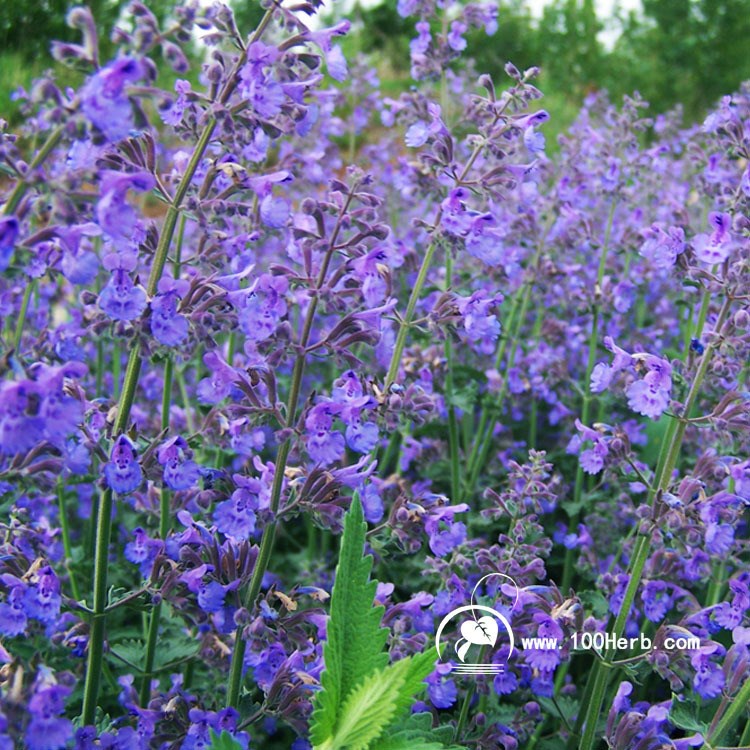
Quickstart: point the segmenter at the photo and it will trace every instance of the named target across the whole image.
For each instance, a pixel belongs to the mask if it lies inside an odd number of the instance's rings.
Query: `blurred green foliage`
[[[524,0],[499,1],[498,32],[489,39],[480,30],[469,36],[469,50],[480,72],[488,72],[501,81],[505,62],[511,60],[519,69],[539,64],[543,71],[538,85],[545,93],[545,107],[552,112],[559,126],[569,123],[587,93],[606,88],[614,100],[638,90],[651,104],[653,112],[664,112],[681,103],[688,121],[699,119],[720,96],[734,92],[742,81],[750,79],[750,54],[747,45],[750,34],[750,0],[642,0],[642,11],[625,13],[617,10],[611,18],[598,15],[596,0],[553,0],[545,6],[540,18],[534,18]],[[355,5],[354,15],[358,20],[360,49],[376,54],[388,71],[408,82],[409,39],[415,36],[413,19],[402,19],[397,15],[395,2],[388,0],[372,8]],[[602,32],[615,43],[604,45]]]

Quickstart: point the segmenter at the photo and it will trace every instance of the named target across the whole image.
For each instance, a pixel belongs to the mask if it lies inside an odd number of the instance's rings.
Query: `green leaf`
[[[560,719],[568,726],[572,726],[579,709],[579,702],[568,696],[563,695],[554,700],[548,697],[538,696],[537,700],[545,711],[551,715]]]
[[[377,750],[466,750],[463,746],[452,745],[453,726],[441,726],[432,728],[432,716],[428,711],[411,715],[399,726],[393,731],[389,731],[388,736],[379,738],[377,745]]]
[[[371,674],[351,693],[344,703],[336,732],[329,745],[332,750],[367,750],[376,739],[380,748],[383,744],[379,739],[388,729],[397,717],[408,710],[414,695],[424,687],[423,680],[432,670],[435,659],[433,654],[427,652],[405,658]]]
[[[579,597],[584,607],[585,612],[591,612],[595,617],[600,618],[604,617],[609,611],[609,603],[605,596],[598,591],[586,591],[581,593]]]
[[[397,709],[396,703],[401,696],[405,681],[409,659],[404,659],[383,669],[370,674],[349,696],[342,707],[341,718],[329,746],[331,750],[367,750],[368,746],[383,734],[395,717]]]
[[[669,721],[676,727],[691,732],[698,732],[705,736],[708,734],[708,725],[699,719],[698,714],[698,707],[696,702],[690,698],[681,699],[677,696],[673,694],[671,707],[669,713]]]
[[[221,735],[217,735],[215,731],[212,729],[210,730],[211,744],[207,750],[242,750],[242,745],[234,739],[230,733],[226,731],[222,731]]]
[[[332,596],[324,654],[325,669],[321,677],[322,690],[315,694],[310,736],[314,745],[319,745],[335,735],[345,700],[364,679],[386,666],[388,657],[384,650],[388,630],[379,626],[385,608],[373,606],[377,583],[369,580],[372,563],[372,556],[363,557],[366,529],[359,496],[355,494],[344,522],[344,529]]]

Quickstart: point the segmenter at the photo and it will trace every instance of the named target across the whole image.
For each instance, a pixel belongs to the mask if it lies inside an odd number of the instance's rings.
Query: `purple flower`
[[[27,750],[62,750],[73,737],[73,725],[68,719],[61,717],[65,707],[64,700],[70,692],[70,688],[54,684],[49,686],[43,684],[41,688],[37,688],[29,703],[28,709],[31,717],[24,736]]]
[[[124,433],[115,440],[110,456],[110,460],[104,467],[104,475],[107,483],[111,489],[121,494],[132,492],[139,487],[143,479],[141,469],[136,457],[135,446]]]
[[[169,125],[176,126],[180,124],[186,107],[188,102],[188,96],[191,92],[191,85],[189,81],[181,79],[175,80],[175,90],[178,95],[170,107],[163,112],[162,117],[163,122]]]
[[[262,274],[247,293],[243,293],[244,304],[239,313],[240,327],[250,340],[258,342],[263,341],[273,335],[281,320],[288,310],[285,296],[288,290],[288,281],[286,277]]]
[[[447,36],[447,41],[450,48],[457,52],[461,52],[466,48],[467,44],[466,40],[462,36],[467,30],[467,24],[460,21],[453,21],[451,24],[450,30]]]
[[[150,326],[154,337],[162,344],[166,346],[175,347],[181,344],[188,335],[188,322],[184,315],[177,312],[180,297],[188,292],[188,283],[184,281],[176,281],[165,277],[159,284],[159,292],[150,303],[151,311]]]
[[[457,298],[457,304],[459,311],[463,317],[463,325],[466,339],[481,353],[489,354],[495,350],[495,343],[500,334],[501,327],[496,315],[491,311],[503,300],[501,295],[490,297],[487,291],[483,289],[473,293],[469,298]]]
[[[731,234],[731,215],[724,213],[712,212],[709,216],[709,224],[715,228],[711,234],[699,234],[694,237],[692,243],[697,259],[710,265],[721,263],[726,259],[734,248],[734,244]]]
[[[642,231],[644,241],[639,252],[641,256],[649,260],[658,269],[668,269],[673,267],[679,255],[684,252],[686,246],[684,230],[680,227],[671,226],[666,229],[660,223],[655,223],[649,228]]]
[[[135,286],[131,277],[124,269],[119,268],[114,270],[110,279],[102,290],[99,296],[99,306],[111,319],[129,321],[138,318],[146,308],[147,300],[145,291],[140,287]]]
[[[27,624],[27,615],[24,607],[24,603],[26,594],[26,587],[20,583],[11,588],[6,602],[0,604],[0,633],[6,636],[14,636],[25,632]]]
[[[307,435],[306,448],[310,457],[314,462],[326,465],[340,459],[344,451],[345,445],[344,435],[333,429],[333,419],[340,412],[341,408],[333,403],[322,403],[314,406],[310,409],[305,419],[305,427]]]
[[[231,497],[217,505],[213,517],[219,531],[238,540],[244,540],[250,538],[255,533],[256,517],[256,512],[260,507],[260,497],[263,487],[260,481],[247,478],[244,483],[246,485],[234,491]]]
[[[455,683],[452,679],[441,676],[436,673],[434,673],[426,679],[427,685],[427,693],[431,702],[436,708],[441,709],[450,708],[456,702],[458,695],[457,687]]]
[[[428,535],[430,549],[437,557],[445,557],[456,547],[466,540],[467,530],[465,524],[454,521],[455,514],[464,512],[469,509],[466,503],[450,506],[437,506],[429,510],[425,522],[425,530]]]
[[[495,266],[501,263],[504,258],[504,246],[502,240],[502,234],[497,227],[497,220],[490,214],[482,214],[472,220],[465,236],[466,249],[468,253],[490,266]]]
[[[0,218],[0,272],[6,270],[10,263],[18,236],[19,232],[19,227],[18,220],[13,216]]]
[[[164,545],[163,541],[151,539],[143,528],[138,527],[133,530],[134,539],[125,545],[124,555],[127,560],[139,566],[140,572],[143,577],[148,577],[151,571],[154,560],[159,552],[163,549]]]
[[[44,566],[35,575],[25,593],[25,608],[28,616],[44,623],[54,623],[59,615],[62,601],[60,594],[60,581],[49,566]]]
[[[233,384],[238,380],[238,376],[234,369],[227,364],[216,351],[209,351],[204,355],[203,360],[210,373],[209,377],[202,379],[198,384],[197,391],[200,401],[210,404],[217,404],[230,394]]]
[[[114,61],[91,77],[81,91],[81,108],[83,113],[108,141],[117,141],[127,137],[134,126],[132,106],[125,90],[126,84],[136,82],[143,78],[145,71],[142,62],[133,58],[124,57]]]
[[[190,459],[192,452],[184,438],[177,436],[167,441],[160,446],[157,452],[158,461],[163,467],[163,478],[166,485],[173,490],[184,490],[194,486],[200,478],[200,470],[198,465]]]
[[[708,700],[712,699],[720,695],[725,684],[725,678],[723,670],[715,663],[710,658],[710,652],[703,648],[690,657],[691,662],[695,670],[695,675],[693,681],[694,688],[701,697]]]
[[[364,516],[367,521],[372,524],[377,524],[382,520],[384,513],[384,508],[382,499],[376,487],[373,483],[367,483],[359,488],[359,496],[362,503]]]
[[[154,188],[155,180],[149,172],[140,172],[125,174],[110,170],[103,172],[100,186],[101,196],[96,206],[96,216],[97,222],[101,228],[112,240],[119,249],[124,249],[132,247],[139,223],[135,209],[127,201],[128,190],[135,190],[139,192],[146,192]],[[134,269],[134,263],[127,266],[128,270]]]
[[[644,613],[650,622],[659,622],[663,619],[673,604],[667,592],[667,585],[662,581],[654,580],[650,580],[645,583],[641,592],[641,597],[644,607]]]

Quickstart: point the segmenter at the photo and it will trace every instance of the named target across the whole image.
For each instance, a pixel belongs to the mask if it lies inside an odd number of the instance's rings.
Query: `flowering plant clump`
[[[115,56],[101,60],[96,21],[85,7],[69,13],[81,44],[54,44],[52,55],[82,72],[79,87],[62,89],[51,74],[20,95],[25,119],[16,132],[0,119],[0,524],[0,749],[262,748],[387,750],[457,748],[712,748],[750,743],[750,576],[748,572],[750,280],[750,87],[725,97],[701,126],[683,128],[677,114],[651,118],[637,95],[616,106],[594,94],[548,157],[536,70],[506,65],[504,81],[475,73],[465,33],[497,30],[494,4],[399,0],[398,12],[414,24],[410,90],[396,99],[384,94],[366,60],[346,60],[340,44],[350,22],[327,27],[316,15],[321,2],[264,3],[265,14],[255,30],[239,29],[228,6],[187,1],[162,24],[143,2],[133,2],[113,33]],[[433,648],[441,620],[476,603],[504,617],[516,640],[465,629],[461,653]],[[466,676],[453,668],[473,651],[491,674]],[[603,650],[577,651],[573,635],[607,634]],[[647,635],[651,648],[621,652],[612,643]]]

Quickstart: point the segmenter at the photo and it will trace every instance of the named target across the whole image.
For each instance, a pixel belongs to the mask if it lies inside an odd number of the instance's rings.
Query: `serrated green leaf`
[[[242,750],[240,743],[235,740],[230,733],[225,730],[219,736],[212,728],[210,731],[211,740],[211,744],[208,750]]]
[[[397,702],[401,695],[405,682],[409,659],[404,659],[383,669],[370,674],[349,696],[342,707],[340,720],[334,735],[325,746],[326,750],[367,750],[369,745],[381,736],[395,717],[397,709]]]
[[[600,618],[604,617],[609,612],[609,603],[606,597],[598,591],[586,591],[580,593],[579,597],[584,607],[584,611],[588,613],[590,611],[595,617]]]
[[[399,726],[394,730],[389,732],[387,737],[381,737],[377,743],[377,750],[467,750],[462,746],[451,744],[454,730],[452,726],[432,727],[432,716],[428,711],[411,715]]]
[[[690,698],[685,698],[681,700],[673,694],[671,707],[669,711],[669,721],[676,727],[691,732],[698,732],[705,736],[708,732],[708,725],[699,719],[697,702]]]
[[[407,662],[403,688],[397,700],[396,711],[396,717],[407,714],[413,702],[414,696],[420,693],[426,686],[424,682],[425,678],[433,671],[437,657],[430,647],[425,652],[405,658],[390,667]]]
[[[568,726],[572,725],[579,709],[579,702],[568,696],[563,695],[554,700],[548,697],[538,696],[537,700],[545,711],[551,715],[562,720]]]
[[[372,563],[372,556],[363,557],[365,543],[366,525],[358,495],[354,495],[350,509],[345,517],[340,553],[331,600],[331,607],[324,650],[324,671],[321,677],[322,690],[315,694],[310,736],[314,745],[319,745],[335,735],[344,702],[358,684],[388,663],[388,655],[383,651],[388,631],[380,626],[384,607],[373,607],[377,583],[369,580]]]

